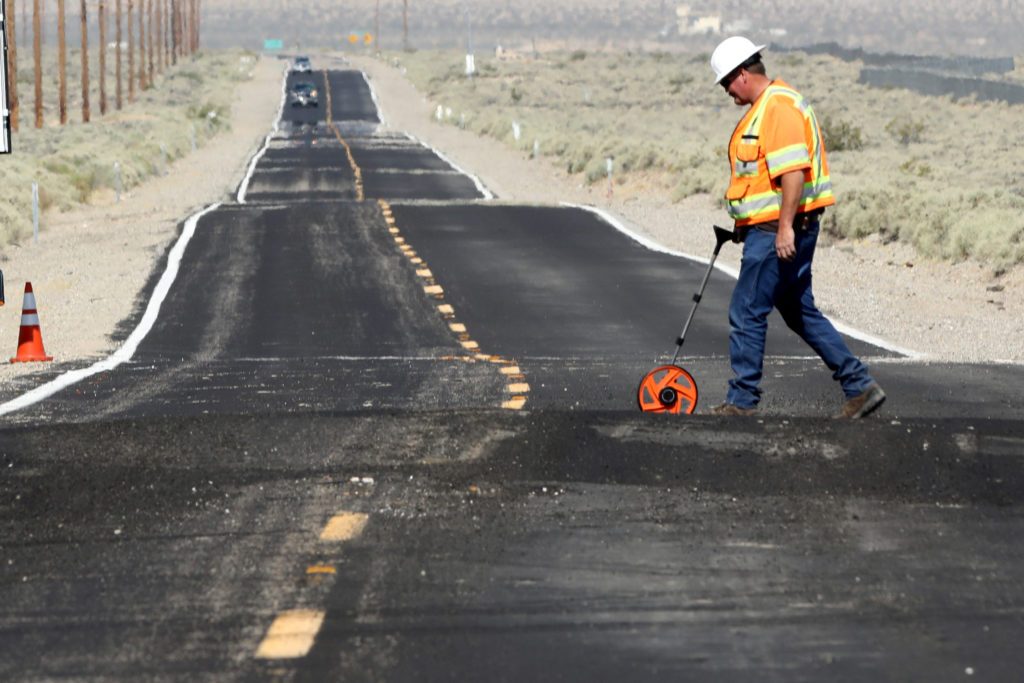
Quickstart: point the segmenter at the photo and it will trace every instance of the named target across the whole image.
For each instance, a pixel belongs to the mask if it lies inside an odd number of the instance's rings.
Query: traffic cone
[[[33,291],[31,283],[26,282],[23,307],[23,312],[20,330],[17,356],[11,359],[11,363],[37,361],[53,361],[52,357],[46,356],[42,341],[40,325]]]

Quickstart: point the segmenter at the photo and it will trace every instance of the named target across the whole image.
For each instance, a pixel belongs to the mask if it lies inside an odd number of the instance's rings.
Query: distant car
[[[297,56],[294,60],[291,71],[295,73],[307,73],[312,71],[312,67],[310,59],[305,56]]]
[[[300,106],[305,107],[309,106],[318,107],[318,94],[314,84],[310,82],[302,81],[294,84],[289,93],[291,104],[294,107]]]

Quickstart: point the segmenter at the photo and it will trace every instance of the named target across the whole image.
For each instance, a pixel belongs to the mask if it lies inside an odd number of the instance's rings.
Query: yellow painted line
[[[457,333],[466,333],[466,325],[459,323],[450,323],[449,326],[450,330]]]
[[[507,375],[520,375],[521,373],[520,368],[516,365],[510,365],[512,366],[507,366],[500,369],[500,373]]]
[[[443,288],[439,285],[429,285],[424,287],[424,291],[428,294],[439,294],[443,293]]]
[[[515,397],[511,399],[502,403],[502,408],[507,409],[518,410],[523,408],[526,401],[526,397]]]
[[[507,388],[509,392],[514,394],[527,393],[531,390],[528,383],[512,383],[514,384],[509,384]]]
[[[336,569],[332,566],[309,566],[306,571],[307,574],[336,574]]]
[[[428,269],[417,269],[416,274],[421,277],[427,277],[425,278],[433,277],[432,272]]]
[[[325,611],[296,609],[284,612],[278,615],[267,631],[255,654],[256,659],[278,659],[297,658],[305,656],[312,647],[325,617]]]
[[[364,513],[346,512],[340,512],[330,519],[320,535],[320,540],[327,541],[347,541],[357,537],[363,532],[368,520],[368,515]]]
[[[452,306],[448,304],[443,304],[438,306],[438,310],[443,314],[453,314],[454,310]]]
[[[399,229],[395,227],[390,227],[389,229],[389,233],[394,234],[399,234]]]
[[[399,236],[394,236],[394,241],[398,244],[405,244],[405,240],[404,238]]]
[[[414,258],[410,258],[410,262],[414,264],[422,264],[423,260],[419,257],[412,257]]]
[[[331,129],[340,143],[346,151],[347,157],[355,177],[355,183],[357,194],[357,200],[361,202],[365,200],[364,191],[362,183],[362,174],[361,170],[357,164],[352,153],[351,148],[348,144],[342,137],[339,130],[333,124],[329,124]],[[328,90],[328,98],[329,96],[329,88]]]
[[[475,341],[469,340],[467,341],[461,341],[461,345],[468,350],[479,349],[479,345]]]

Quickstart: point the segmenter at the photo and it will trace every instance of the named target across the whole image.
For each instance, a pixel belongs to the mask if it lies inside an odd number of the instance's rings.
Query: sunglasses
[[[732,83],[735,79],[739,75],[740,69],[736,69],[725,77],[720,81],[720,85],[722,86],[725,91],[728,91]]]

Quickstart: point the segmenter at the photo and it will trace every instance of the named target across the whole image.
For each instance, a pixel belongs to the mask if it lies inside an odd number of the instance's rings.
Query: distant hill
[[[474,50],[492,50],[497,44],[521,48],[536,42],[549,47],[657,45],[709,49],[725,34],[745,33],[759,40],[794,47],[829,42],[873,52],[930,55],[1004,56],[1024,53],[1024,3],[1019,0],[973,0],[967,3],[948,3],[937,0],[902,0],[898,3],[880,0],[778,0],[768,3],[752,3],[747,0],[696,0],[689,2],[662,0],[559,0],[407,0],[408,45],[412,48],[463,47],[472,41]],[[261,47],[264,39],[281,39],[288,50],[316,47],[349,48],[349,34],[375,33],[379,18],[380,45],[390,50],[403,48],[403,0],[353,0],[341,4],[333,0],[221,0],[203,4],[203,44],[212,47]]]

